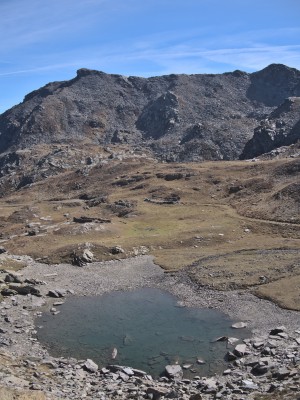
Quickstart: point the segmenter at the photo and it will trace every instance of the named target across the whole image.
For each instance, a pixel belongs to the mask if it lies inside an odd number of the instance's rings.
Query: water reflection
[[[163,372],[165,365],[177,363],[186,367],[185,376],[193,374],[207,375],[221,372],[226,366],[223,360],[226,352],[226,343],[222,342],[212,343],[213,339],[220,336],[247,335],[245,330],[233,331],[230,327],[232,322],[226,315],[214,310],[178,307],[177,298],[167,292],[151,288],[144,288],[130,292],[115,292],[97,297],[77,297],[69,298],[64,305],[60,306],[61,313],[54,316],[49,313],[44,313],[42,319],[37,320],[37,325],[44,325],[38,332],[38,339],[48,347],[51,354],[55,356],[71,356],[81,359],[90,358],[102,366],[112,363],[143,369],[154,376],[158,376]],[[200,364],[196,361],[204,360],[206,364]]]

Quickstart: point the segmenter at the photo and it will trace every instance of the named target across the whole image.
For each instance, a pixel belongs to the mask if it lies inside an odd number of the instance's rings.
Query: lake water
[[[112,364],[125,365],[144,370],[156,377],[163,373],[165,365],[175,363],[192,365],[185,372],[185,376],[214,374],[222,372],[226,367],[224,356],[227,351],[225,342],[211,342],[216,338],[222,336],[246,337],[248,332],[244,330],[235,330],[231,328],[232,321],[224,314],[214,310],[182,307],[178,306],[178,299],[167,292],[152,288],[144,288],[127,292],[118,291],[96,297],[76,297],[68,298],[64,305],[59,306],[60,313],[54,316],[50,313],[44,313],[42,317],[36,320],[38,338],[48,349],[51,355],[55,356],[74,357],[81,359],[91,358],[101,366]],[[114,348],[117,348],[117,357],[113,360],[111,355]],[[206,362],[202,366],[196,362],[199,358]]]

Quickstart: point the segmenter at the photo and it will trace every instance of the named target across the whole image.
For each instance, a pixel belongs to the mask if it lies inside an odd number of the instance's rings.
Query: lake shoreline
[[[7,356],[12,356],[19,367],[25,389],[35,387],[36,390],[44,390],[49,398],[75,399],[94,398],[93,385],[89,384],[83,397],[82,388],[96,378],[95,387],[103,388],[105,398],[127,398],[124,391],[130,382],[131,378],[126,382],[118,375],[106,376],[97,371],[96,375],[81,368],[85,360],[60,360],[49,355],[46,349],[36,339],[34,321],[43,309],[50,309],[54,303],[62,299],[48,297],[49,290],[56,291],[71,296],[97,296],[117,290],[132,290],[143,287],[150,287],[166,290],[177,297],[180,305],[191,307],[212,308],[225,313],[233,320],[246,322],[254,337],[267,341],[270,331],[277,326],[285,325],[287,334],[286,342],[278,343],[277,348],[282,350],[289,349],[294,342],[294,331],[300,328],[299,312],[281,309],[273,303],[260,299],[245,291],[220,292],[200,287],[189,278],[186,272],[166,273],[158,266],[154,264],[151,256],[140,256],[135,258],[101,263],[90,263],[81,268],[67,264],[51,265],[37,263],[29,258],[23,257],[28,266],[21,271],[22,279],[33,279],[47,283],[35,285],[40,290],[41,298],[32,295],[7,297],[1,305],[1,315],[9,321],[1,324],[6,331],[2,336],[11,340],[2,348]],[[33,359],[38,371],[46,364],[49,371],[49,376],[41,375],[41,379],[35,377],[30,387],[30,379],[26,379],[30,370],[24,364],[24,360]],[[179,383],[153,381],[145,377],[146,382],[135,382],[136,390],[143,392],[152,385],[178,388]],[[182,382],[182,386],[187,385],[191,396],[197,392],[199,384]],[[259,392],[264,392],[267,386],[264,381],[262,387],[258,381],[247,393],[247,399],[257,386]],[[210,393],[203,389],[200,396],[209,399],[215,395],[218,385],[212,384],[217,387]],[[122,393],[110,393],[111,385],[120,383]],[[241,366],[235,365],[246,381],[249,377]],[[229,377],[209,378],[205,379],[218,379],[222,382],[233,380],[229,373]],[[65,376],[74,377],[71,387]],[[15,380],[11,387],[23,386]],[[296,345],[295,351],[299,356],[299,346]],[[281,366],[287,364],[287,360],[282,360]],[[299,363],[297,369],[296,377],[299,377]],[[251,355],[258,352],[251,348]],[[52,385],[57,382],[55,390]],[[77,377],[79,369],[82,373]],[[239,385],[237,390],[242,390]],[[251,347],[249,342],[246,346]],[[60,377],[58,371],[62,372]]]

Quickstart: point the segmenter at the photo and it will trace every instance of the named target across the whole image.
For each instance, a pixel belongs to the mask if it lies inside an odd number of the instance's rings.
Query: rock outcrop
[[[11,152],[39,144],[85,143],[101,145],[113,143],[130,145],[133,149],[150,149],[158,158],[168,161],[192,161],[229,159],[237,159],[243,152],[243,157],[250,152],[250,145],[243,151],[245,144],[252,138],[254,128],[267,117],[271,120],[278,117],[268,116],[289,97],[300,96],[300,71],[283,65],[273,64],[261,71],[251,74],[239,71],[221,74],[173,75],[145,78],[106,74],[99,71],[80,69],[74,79],[62,82],[53,82],[27,95],[22,103],[0,115],[0,152],[10,152],[9,164],[17,164],[20,160]],[[292,140],[294,132],[289,133],[290,126],[286,123],[284,135]],[[276,143],[282,143],[280,137]]]
[[[253,137],[246,145],[241,155],[241,159],[252,158],[271,151],[282,146],[288,146],[297,142],[300,138],[300,97],[289,97],[264,120],[261,121],[259,126],[255,128]]]

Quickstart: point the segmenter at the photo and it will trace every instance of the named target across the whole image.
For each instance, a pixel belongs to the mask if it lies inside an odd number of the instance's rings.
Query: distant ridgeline
[[[295,143],[300,137],[300,71],[280,64],[272,64],[264,69],[251,74],[240,71],[220,74],[170,75],[146,78],[106,74],[96,70],[80,69],[74,79],[62,82],[53,82],[27,95],[22,103],[0,115],[0,152],[10,152],[37,144],[68,143],[107,145],[112,143],[125,144],[133,149],[149,149],[157,158],[167,161],[233,160],[240,158],[252,158],[280,146]]]

